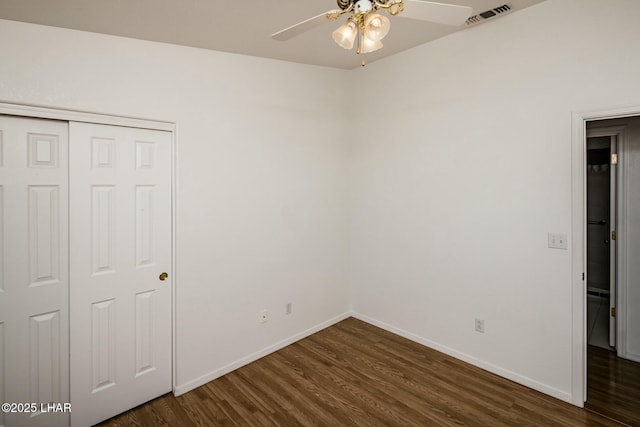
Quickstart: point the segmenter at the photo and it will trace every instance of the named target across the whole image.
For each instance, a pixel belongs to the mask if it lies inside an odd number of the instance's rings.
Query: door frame
[[[571,285],[572,307],[572,337],[571,341],[572,355],[572,367],[571,378],[572,384],[571,399],[573,404],[583,408],[587,392],[587,363],[586,308],[587,300],[586,277],[586,229],[587,225],[586,210],[586,162],[587,122],[636,116],[640,116],[640,106],[616,109],[581,112],[573,112],[572,117],[572,234],[571,243],[572,274]],[[621,262],[619,258],[618,263],[618,303],[623,295],[622,290],[626,283]],[[626,144],[624,132],[618,135],[618,153],[623,160],[623,151]],[[625,215],[620,216],[620,211],[618,225],[618,239],[623,238]],[[624,258],[626,251],[618,250],[620,258]],[[618,325],[623,314],[619,312]],[[623,248],[619,239],[618,248]],[[622,178],[617,184],[623,185]]]
[[[176,266],[176,193],[177,183],[176,178],[177,174],[176,167],[176,140],[177,126],[175,122],[92,112],[53,107],[5,102],[0,100],[0,114],[33,118],[58,120],[68,122],[79,122],[157,130],[171,132],[171,268],[174,276],[171,282],[171,369],[172,391],[175,395],[177,380],[176,317],[176,292],[178,276]]]

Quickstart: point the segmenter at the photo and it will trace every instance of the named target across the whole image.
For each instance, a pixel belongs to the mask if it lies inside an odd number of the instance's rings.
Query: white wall
[[[626,332],[625,343],[626,357],[640,363],[640,265],[637,261],[640,257],[640,117],[633,120],[625,120],[628,124],[628,145],[624,150],[625,158],[623,162],[625,178],[626,206],[626,222],[625,241],[626,263],[625,267],[626,284],[624,304],[626,326],[624,325]]]
[[[348,230],[346,177],[347,169],[346,149],[341,138],[343,112],[335,105],[342,105],[345,72],[322,68],[0,20],[0,100],[177,122],[177,387],[181,392],[226,371],[233,363],[345,313],[348,309]],[[268,308],[271,320],[265,325],[258,324],[258,310]],[[293,302],[293,315],[285,317],[285,303]]]
[[[547,249],[547,232],[571,233],[571,112],[640,105],[640,48],[639,3],[635,0],[548,0],[542,4],[436,41],[354,71],[355,92],[362,107],[352,126],[360,135],[351,146],[351,274],[353,308],[362,317],[568,401],[571,397],[571,250]],[[484,318],[486,331],[483,335],[474,331],[474,318]]]

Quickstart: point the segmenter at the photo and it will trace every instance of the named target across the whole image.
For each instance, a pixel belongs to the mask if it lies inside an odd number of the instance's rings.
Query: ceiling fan
[[[334,10],[312,17],[294,25],[272,34],[274,40],[285,41],[312,29],[328,20],[337,20],[340,16],[348,14],[347,21],[332,33],[333,39],[337,44],[345,49],[351,49],[356,45],[356,53],[361,54],[369,53],[379,49],[383,46],[381,40],[388,34],[390,27],[390,19],[378,12],[386,11],[390,16],[396,16],[402,13],[401,17],[451,25],[462,25],[471,15],[472,7],[440,3],[423,0],[337,0],[338,9]],[[366,64],[362,59],[362,66]]]

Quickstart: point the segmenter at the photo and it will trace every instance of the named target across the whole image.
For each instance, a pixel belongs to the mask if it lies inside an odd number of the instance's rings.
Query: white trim
[[[174,125],[174,129],[172,132],[172,158],[171,197],[172,201],[171,210],[172,246],[171,250],[172,256],[172,260],[171,269],[173,276],[171,283],[172,302],[171,307],[172,337],[172,391],[175,396],[176,391],[177,377],[177,337],[176,333],[177,329],[177,298],[176,285],[178,277],[177,270],[177,157],[177,148],[176,144],[177,136],[177,125]]]
[[[372,318],[357,312],[352,312],[351,315],[355,318],[410,340],[438,351],[487,371],[551,396],[564,401],[571,403],[571,394],[540,382],[505,369],[482,360],[440,344],[386,323]]]
[[[349,312],[344,313],[301,332],[247,356],[241,358],[216,370],[201,376],[182,385],[176,387],[174,392],[175,396],[179,396],[207,383],[268,355],[309,336],[348,318],[353,314]]]
[[[589,138],[593,137],[610,136],[616,136],[620,141],[619,137],[620,139],[623,134],[626,142],[626,137],[625,133],[627,126],[608,126],[604,127],[592,127],[586,131],[586,137]]]
[[[137,128],[167,131],[175,131],[175,123],[164,121],[159,121],[140,118],[112,115],[90,112],[85,112],[61,108],[9,103],[0,101],[0,114],[39,118],[100,124]]]
[[[586,137],[586,119],[581,115],[574,112],[573,117],[572,150],[572,275],[571,283],[572,289],[572,337],[571,344],[572,354],[571,375],[572,379],[571,396],[571,403],[582,408],[586,399],[586,263],[585,249],[586,221],[585,195],[586,189],[585,173]]]
[[[639,363],[640,363],[640,356],[636,354],[632,353],[627,353],[626,359]]]
[[[572,117],[572,260],[572,340],[571,344],[572,352],[572,378],[571,401],[576,406],[583,407],[586,400],[587,389],[586,384],[586,286],[582,276],[586,271],[586,209],[585,205],[586,197],[586,182],[585,178],[586,168],[586,122],[590,121],[629,117],[640,115],[640,106],[601,111],[581,112],[573,112]]]

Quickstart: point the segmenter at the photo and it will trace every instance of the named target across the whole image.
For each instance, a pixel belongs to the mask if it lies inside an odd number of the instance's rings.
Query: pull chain
[[[357,47],[356,52],[358,55],[361,54],[364,42],[361,28],[358,28],[357,37]],[[363,56],[361,61],[361,65],[363,68],[366,64],[365,57],[364,59],[364,54],[362,54]]]

